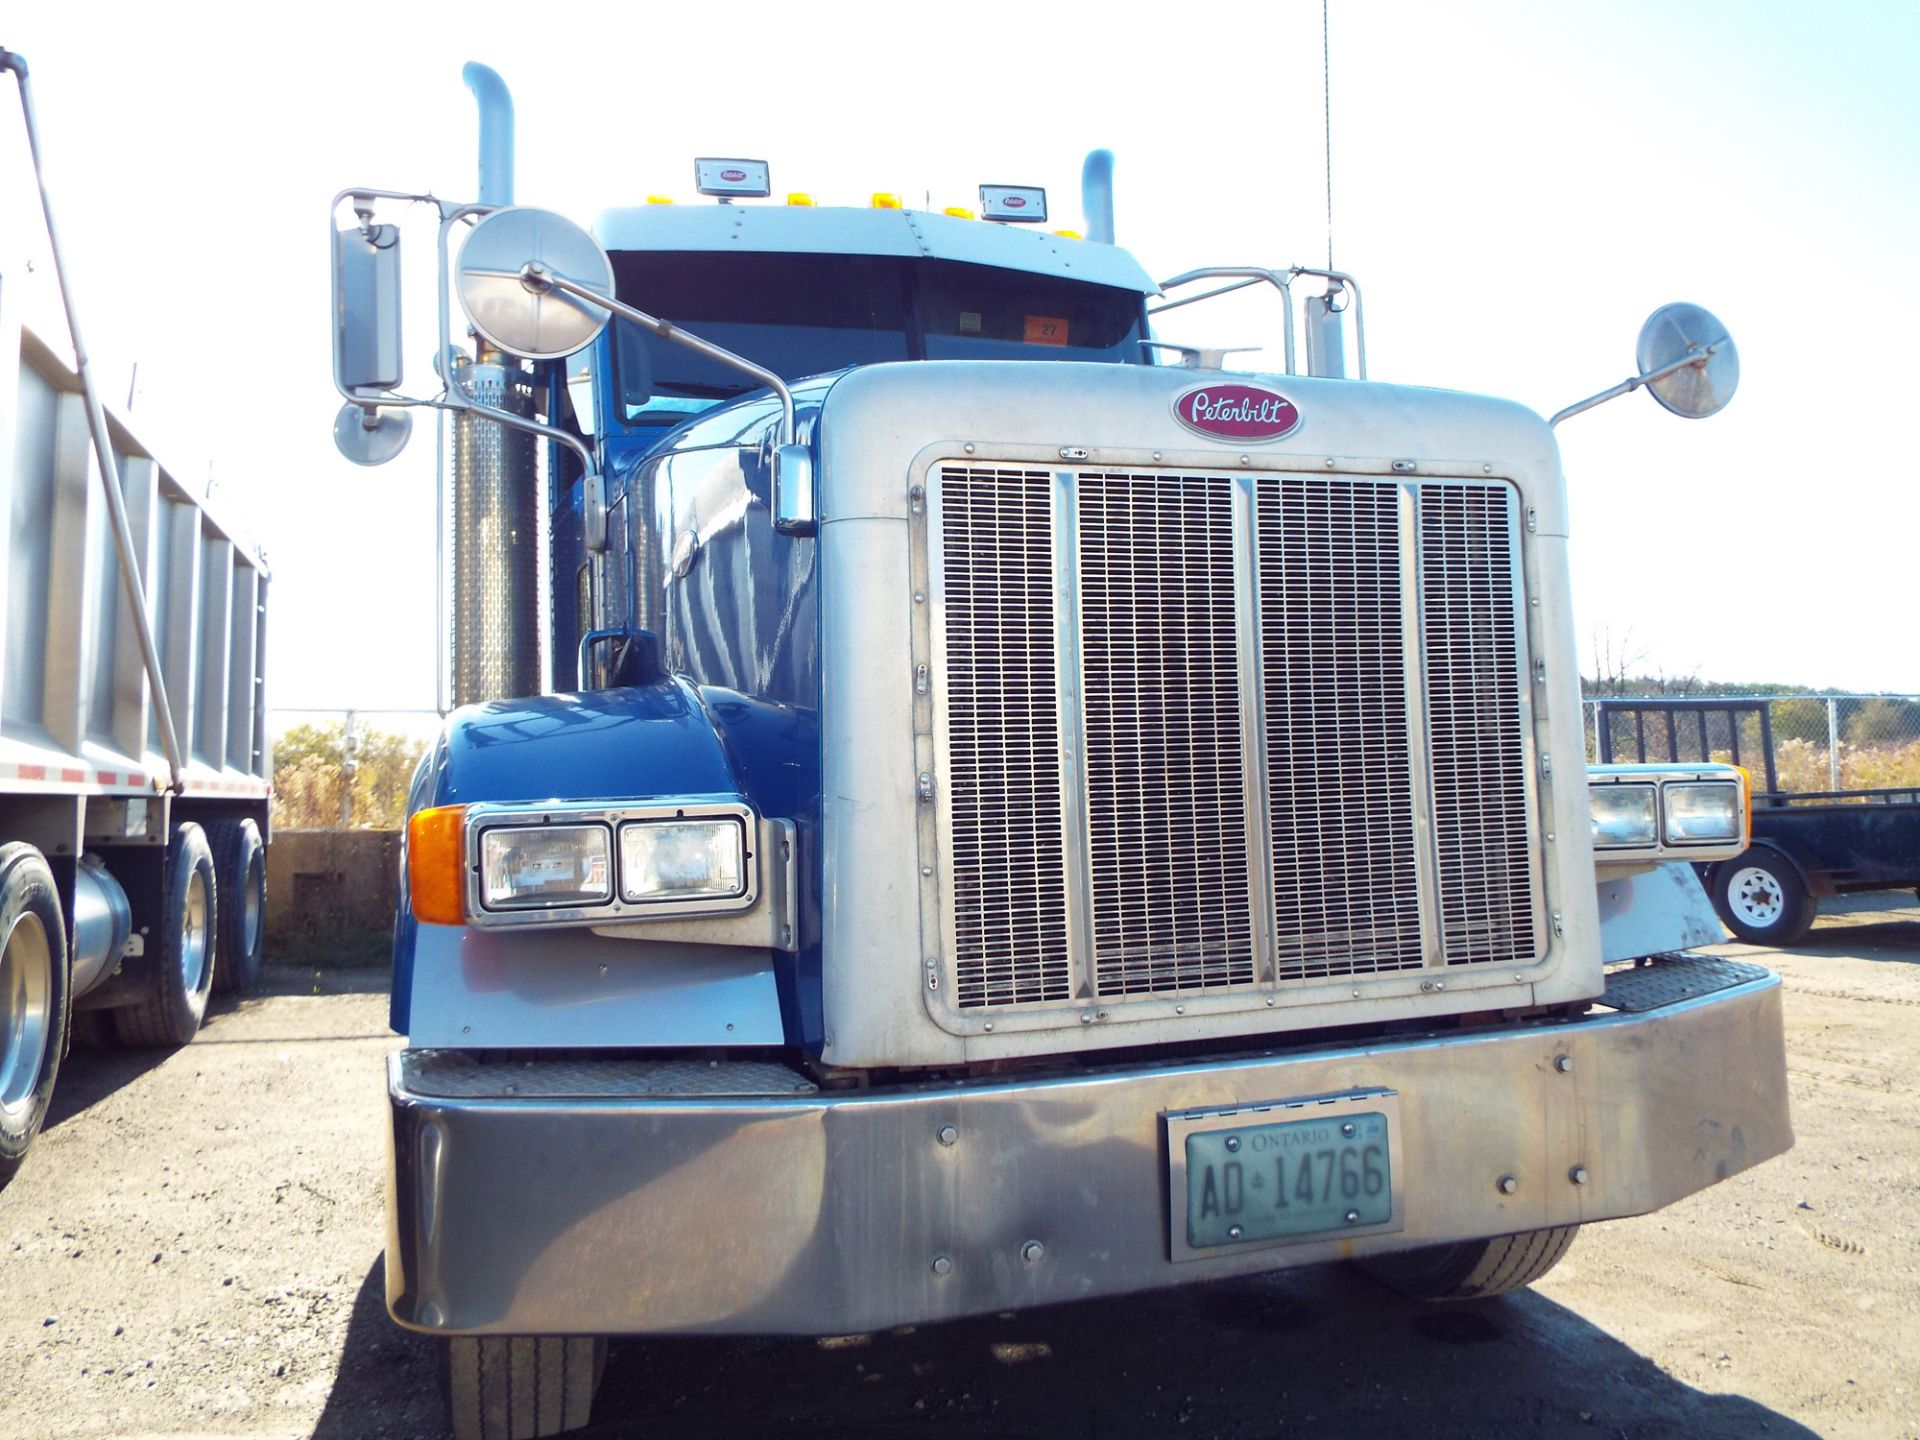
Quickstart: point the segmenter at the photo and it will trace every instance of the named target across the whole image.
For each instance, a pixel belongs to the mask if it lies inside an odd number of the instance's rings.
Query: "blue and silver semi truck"
[[[698,161],[703,204],[612,209],[588,232],[511,202],[511,109],[493,72],[469,68],[482,108],[481,199],[470,204],[365,188],[340,192],[334,214],[337,440],[357,460],[391,457],[422,406],[449,428],[447,627],[453,707],[414,785],[395,947],[387,1300],[400,1324],[444,1338],[452,1426],[459,1437],[542,1436],[585,1423],[609,1335],[847,1333],[1348,1259],[1421,1297],[1498,1293],[1544,1274],[1584,1224],[1654,1210],[1790,1147],[1778,981],[1758,968],[1685,951],[1719,934],[1686,865],[1743,848],[1747,785],[1731,766],[1586,767],[1567,579],[1568,502],[1551,424],[1512,402],[1367,380],[1357,285],[1328,271],[1232,266],[1157,281],[1113,241],[1108,156],[1089,158],[1086,239],[1046,230],[1040,191],[983,186],[981,215],[779,203],[758,161]],[[1152,315],[1174,299],[1252,283],[1286,303],[1282,369],[1231,373],[1218,352],[1155,348]],[[1734,351],[1703,311],[1669,306],[1647,328],[1636,386],[1693,415],[1725,401]],[[411,399],[399,389],[399,223],[426,209],[439,227],[442,390]]]

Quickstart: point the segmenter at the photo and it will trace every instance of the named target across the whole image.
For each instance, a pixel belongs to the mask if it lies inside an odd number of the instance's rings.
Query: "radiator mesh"
[[[1256,487],[1261,665],[1271,832],[1276,968],[1280,979],[1305,979],[1416,968],[1422,964],[1405,667],[1399,486],[1391,482],[1345,482],[1263,476]]]
[[[1096,990],[1103,995],[1202,990],[1249,983],[1254,979],[1235,602],[1233,481],[1227,477],[1086,473],[1077,476],[1080,628],[1091,895],[1092,958]]]
[[[963,1007],[1022,1005],[1066,998],[1071,990],[1065,891],[1051,473],[1045,470],[946,467],[940,477],[942,586],[945,632],[943,679],[948,741],[946,785],[952,832],[948,869],[952,897],[958,1003]]]
[[[1422,609],[1440,928],[1447,965],[1534,959],[1536,946],[1529,846],[1518,627],[1515,606],[1517,583],[1513,492],[1503,485],[1428,483],[1419,490]]]

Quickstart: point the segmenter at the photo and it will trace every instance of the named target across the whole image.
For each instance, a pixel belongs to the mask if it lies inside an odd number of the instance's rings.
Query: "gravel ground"
[[[1872,897],[1824,920],[1793,953],[1754,952],[1784,973],[1797,1149],[1658,1215],[1591,1228],[1535,1292],[1469,1306],[1416,1308],[1337,1268],[835,1341],[616,1341],[590,1437],[968,1436],[1016,1437],[1341,1436],[1920,1437],[1920,991],[1920,910],[1896,897]],[[433,1347],[386,1321],[380,1272],[385,978],[378,973],[272,971],[263,994],[218,1007],[198,1041],[175,1054],[88,1050],[70,1057],[36,1154],[0,1200],[0,1436],[441,1437]]]

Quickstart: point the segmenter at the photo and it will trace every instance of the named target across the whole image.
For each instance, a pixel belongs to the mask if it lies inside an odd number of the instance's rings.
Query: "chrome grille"
[[[1254,975],[1236,621],[1233,480],[1227,477],[1081,473],[1076,485],[1082,701],[1090,879],[1092,959],[1096,991],[1103,995],[1204,990],[1252,982]]]
[[[1309,984],[1343,977],[1536,958],[1538,885],[1534,864],[1516,494],[1503,482],[1298,474],[1060,471],[1045,465],[942,465],[930,495],[939,866],[946,946],[959,1007],[1018,1007],[1131,996]]]
[[[963,1007],[1025,1005],[1068,997],[1070,977],[1066,911],[1053,537],[1053,476],[1046,470],[948,467],[941,472],[940,594],[944,624],[943,687],[947,740],[946,778],[952,839],[946,862],[951,887],[958,1003]]]
[[[1256,482],[1260,635],[1277,972],[1280,979],[1303,979],[1417,968],[1423,963],[1415,848],[1404,637],[1399,484],[1264,476]]]
[[[1535,953],[1517,614],[1517,542],[1513,493],[1504,485],[1432,482],[1419,488],[1422,620],[1441,936],[1447,965],[1527,960]]]

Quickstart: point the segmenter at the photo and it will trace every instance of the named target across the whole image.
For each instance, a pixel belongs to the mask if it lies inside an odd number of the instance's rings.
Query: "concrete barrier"
[[[396,831],[275,829],[268,851],[268,937],[270,953],[277,940],[368,934],[391,930],[397,895],[400,834]]]

